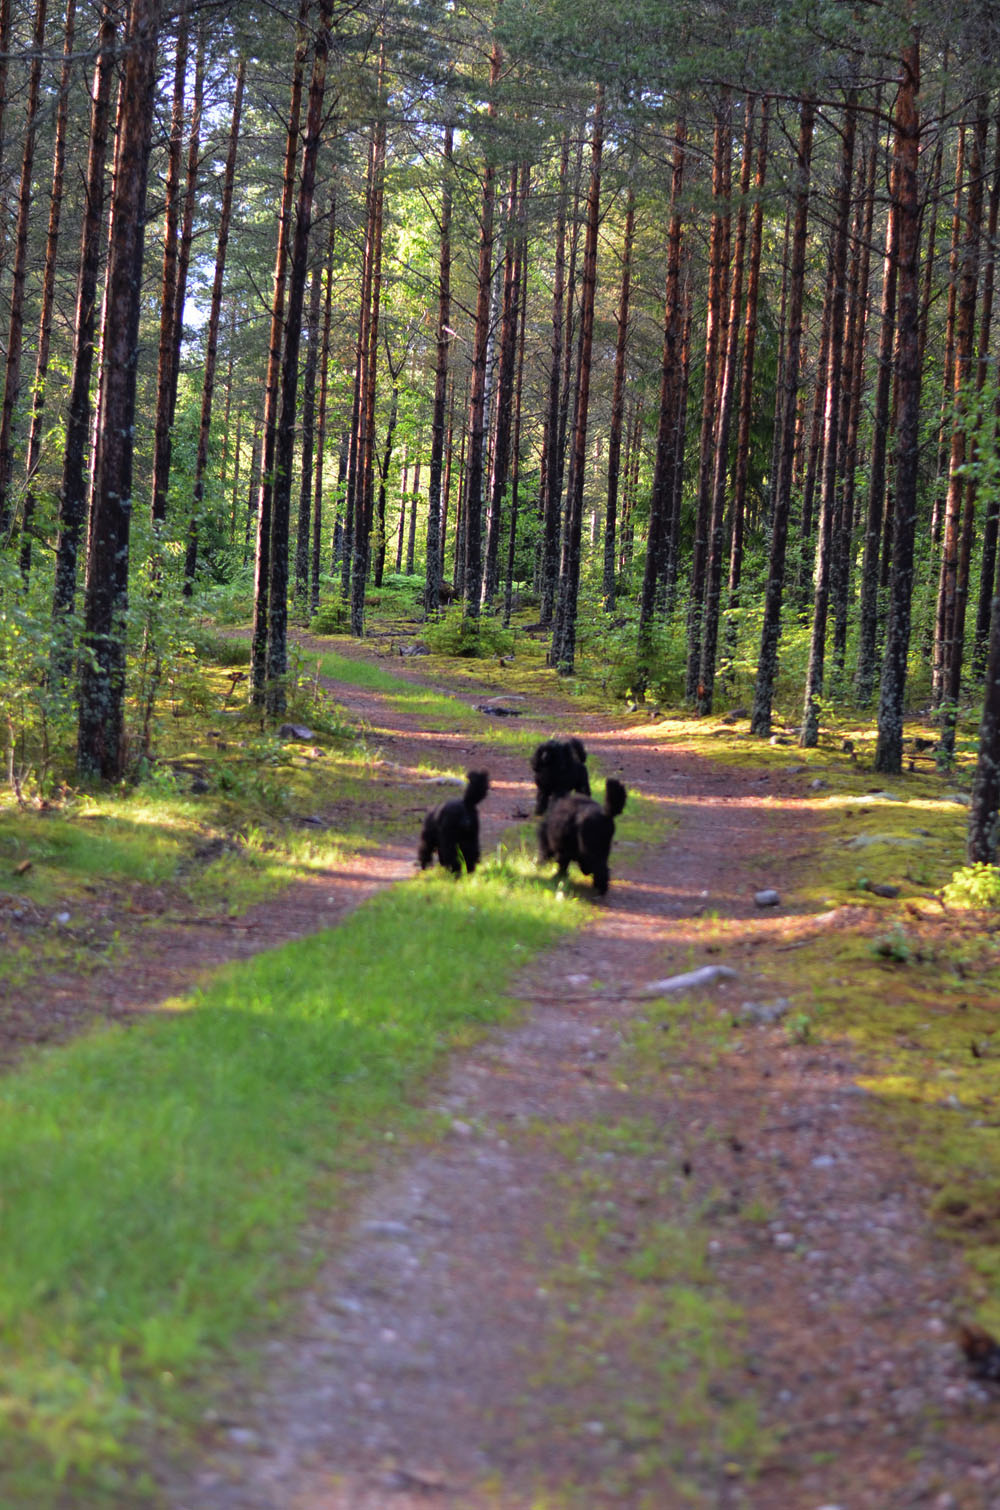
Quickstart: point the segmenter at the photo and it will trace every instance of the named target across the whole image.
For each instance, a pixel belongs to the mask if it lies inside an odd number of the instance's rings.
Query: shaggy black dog
[[[540,744],[533,753],[530,763],[534,775],[537,791],[535,816],[544,814],[550,801],[574,792],[589,796],[590,790],[585,748],[578,738],[573,737],[565,739],[551,739]]]
[[[610,881],[609,856],[615,829],[614,819],[624,808],[627,790],[619,780],[610,777],[606,783],[604,808],[590,797],[574,793],[560,797],[552,802],[538,829],[540,862],[556,858],[559,877],[565,876],[569,863],[575,861],[584,875],[592,875],[595,893],[603,896],[608,890]]]
[[[442,865],[459,876],[463,859],[470,875],[474,870],[480,858],[478,805],[486,796],[489,789],[488,772],[471,770],[467,774],[467,784],[462,798],[443,802],[427,813],[423,824],[418,851],[418,863],[423,870],[431,863],[436,852]]]

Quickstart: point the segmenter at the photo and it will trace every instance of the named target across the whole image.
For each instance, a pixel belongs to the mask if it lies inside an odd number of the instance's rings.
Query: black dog
[[[615,829],[614,819],[624,808],[627,790],[619,780],[610,777],[606,783],[604,808],[588,796],[573,793],[554,800],[538,828],[540,862],[556,858],[560,877],[565,876],[569,863],[575,861],[584,875],[593,875],[594,891],[601,896],[607,893],[610,881],[609,856]]]
[[[486,797],[489,787],[488,772],[471,770],[467,774],[467,784],[462,798],[443,802],[427,813],[423,824],[418,851],[418,863],[423,870],[431,863],[436,851],[442,865],[458,876],[461,872],[461,859],[471,875],[480,859],[478,804]]]
[[[533,753],[530,763],[534,775],[537,791],[535,815],[539,816],[547,810],[550,801],[574,792],[589,796],[590,790],[585,748],[578,738],[573,737],[565,739],[551,739],[540,744]]]

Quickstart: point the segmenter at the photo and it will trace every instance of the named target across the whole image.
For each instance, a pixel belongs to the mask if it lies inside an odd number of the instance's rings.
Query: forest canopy
[[[628,0],[603,8],[568,0],[247,3],[0,0],[0,680],[9,778],[131,780],[152,753],[158,699],[188,624],[202,617],[252,625],[248,696],[267,718],[285,711],[290,623],[364,635],[371,594],[405,578],[426,622],[458,619],[464,644],[513,619],[546,634],[550,665],[569,676],[588,653],[607,664],[607,695],[685,703],[707,716],[721,697],[747,700],[754,734],[769,735],[777,703],[811,746],[835,704],[849,703],[878,722],[877,769],[899,771],[908,710],[933,708],[946,761],[963,718],[981,730],[971,857],[995,861],[1000,715],[998,379],[994,295],[1000,180],[1000,18],[993,3]]]

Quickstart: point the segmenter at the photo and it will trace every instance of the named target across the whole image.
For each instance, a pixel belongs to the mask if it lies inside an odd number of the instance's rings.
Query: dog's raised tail
[[[620,780],[611,777],[606,780],[605,795],[605,810],[611,818],[618,816],[623,810],[626,800],[626,788]]]
[[[467,773],[467,785],[462,799],[466,807],[473,808],[483,801],[489,790],[490,781],[488,771],[471,770]]]

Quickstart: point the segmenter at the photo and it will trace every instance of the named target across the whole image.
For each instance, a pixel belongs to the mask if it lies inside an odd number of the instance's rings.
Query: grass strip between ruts
[[[170,1412],[170,1389],[208,1359],[212,1349],[278,1308],[305,1270],[300,1234],[309,1212],[335,1192],[335,1173],[398,1120],[407,1099],[444,1052],[510,1010],[505,984],[528,958],[582,919],[583,909],[529,876],[528,863],[497,861],[456,885],[441,872],[379,894],[340,926],[223,971],[203,992],[131,1027],[102,1030],[47,1054],[0,1085],[0,1466],[0,1503],[47,1504],[40,1485],[65,1473],[106,1476],[139,1418]]]

